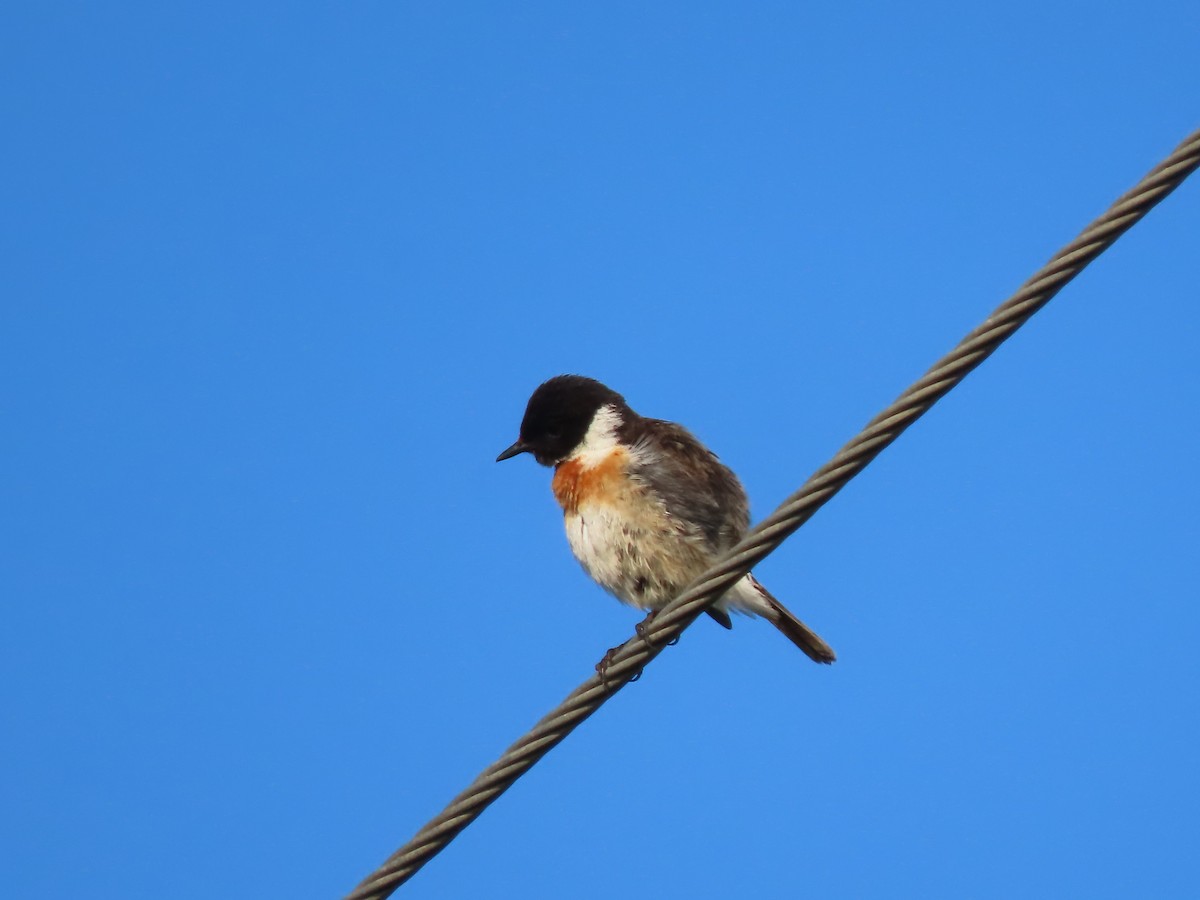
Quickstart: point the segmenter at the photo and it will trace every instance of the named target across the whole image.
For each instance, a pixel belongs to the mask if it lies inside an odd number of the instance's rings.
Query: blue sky
[[[534,385],[567,370],[606,380],[643,413],[683,421],[740,473],[761,518],[1055,251],[1200,123],[1200,6],[1180,3],[852,4],[11,4],[0,16],[0,251],[7,285],[0,311],[0,590],[7,620],[0,632],[0,877],[11,897],[330,897],[344,894],[573,687],[638,618],[590,584],[570,556],[544,471],[526,457],[497,467]],[[760,578],[840,652],[835,667],[815,667],[764,623],[739,619],[729,634],[705,620],[532,771],[402,891],[409,897],[1195,897],[1200,789],[1198,440],[1200,183],[1191,182],[1154,212],[759,568]]]

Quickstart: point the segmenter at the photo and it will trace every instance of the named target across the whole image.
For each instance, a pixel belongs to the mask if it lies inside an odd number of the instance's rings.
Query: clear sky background
[[[1200,124],[1200,6],[1193,2],[1021,3],[9,4],[0,16],[0,249],[5,283],[0,311],[0,718],[0,879],[6,897],[328,898],[343,895],[577,684],[639,618],[591,585],[569,554],[546,472],[526,457],[496,466],[535,385],[560,371],[594,375],[623,392],[637,411],[686,423],[742,475],[760,519],[1093,217]],[[816,667],[764,623],[740,619],[729,634],[705,619],[512,789],[402,891],[411,898],[1197,897],[1200,793],[1200,548],[1197,408],[1200,404],[1200,182],[1192,181],[1149,216],[757,570],[762,580],[840,652],[835,667]]]

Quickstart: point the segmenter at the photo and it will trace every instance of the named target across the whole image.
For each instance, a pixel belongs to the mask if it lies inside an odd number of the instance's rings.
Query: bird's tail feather
[[[753,576],[748,575],[746,579],[767,608],[754,610],[773,623],[780,632],[814,661],[823,664],[832,664],[836,659],[836,655],[831,647],[764,588]]]

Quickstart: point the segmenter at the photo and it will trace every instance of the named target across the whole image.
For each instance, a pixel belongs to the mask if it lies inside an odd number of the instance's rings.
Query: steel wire
[[[715,600],[802,525],[843,486],[1061,290],[1076,275],[1200,166],[1200,134],[1198,130],[1058,253],[944,357],[864,427],[862,431],[695,582],[656,615],[639,625],[639,633],[611,653],[604,676],[592,675],[493,763],[464,791],[349,894],[346,900],[377,900],[388,896],[443,848],[505,790],[635,676]]]

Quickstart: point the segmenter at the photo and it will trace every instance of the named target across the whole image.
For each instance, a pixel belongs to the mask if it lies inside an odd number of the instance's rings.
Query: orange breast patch
[[[552,487],[556,500],[566,513],[576,513],[582,505],[589,503],[615,502],[623,493],[624,474],[628,456],[624,450],[616,449],[595,465],[585,467],[579,459],[567,460],[557,465],[552,481]]]

